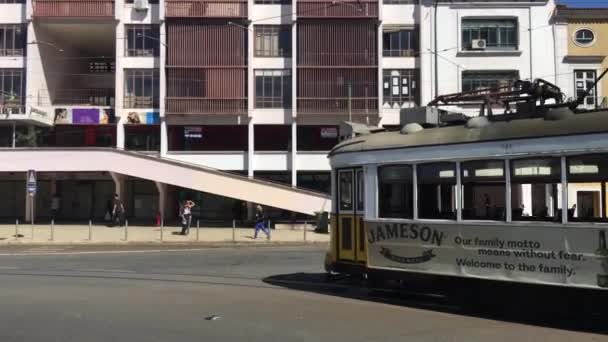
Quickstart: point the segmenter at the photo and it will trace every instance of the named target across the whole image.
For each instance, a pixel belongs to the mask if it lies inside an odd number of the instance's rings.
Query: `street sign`
[[[26,183],[27,192],[30,196],[34,196],[37,190],[36,173],[34,170],[28,170],[27,175]]]

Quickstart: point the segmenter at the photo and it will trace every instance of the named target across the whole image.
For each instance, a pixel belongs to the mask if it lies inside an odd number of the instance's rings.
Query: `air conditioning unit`
[[[144,11],[148,10],[149,6],[148,0],[134,0],[134,4],[133,6],[134,10],[139,11]]]
[[[474,50],[485,50],[487,45],[486,40],[484,39],[473,39],[472,41],[471,48]]]

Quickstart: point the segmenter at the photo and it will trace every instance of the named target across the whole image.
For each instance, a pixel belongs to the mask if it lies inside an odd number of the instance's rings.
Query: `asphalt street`
[[[397,295],[367,289],[350,280],[325,281],[322,269],[324,247],[314,246],[251,247],[214,248],[165,246],[161,248],[126,246],[119,247],[19,246],[0,250],[0,341],[317,341],[536,341],[540,338],[549,341],[608,341],[606,319],[589,318],[571,313],[538,320],[492,314],[479,314],[465,310],[441,295],[424,293],[401,293]]]

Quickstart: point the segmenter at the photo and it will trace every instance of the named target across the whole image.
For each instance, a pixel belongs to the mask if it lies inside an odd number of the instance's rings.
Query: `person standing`
[[[182,228],[181,235],[188,235],[190,226],[191,224],[192,213],[192,209],[195,205],[195,203],[194,202],[190,200],[186,200],[183,205],[181,212],[182,220]]]
[[[124,206],[121,200],[120,199],[118,194],[115,194],[114,197],[112,212],[112,222],[115,226],[117,224],[122,227],[124,215],[125,209],[124,211]]]
[[[55,192],[52,197],[51,204],[52,220],[55,221],[56,221],[60,210],[60,198]]]
[[[268,227],[266,227],[265,222],[264,212],[262,206],[258,204],[256,207],[256,213],[255,215],[256,219],[254,235],[254,239],[257,239],[258,232],[261,230],[266,234],[268,240],[270,240],[270,233]]]

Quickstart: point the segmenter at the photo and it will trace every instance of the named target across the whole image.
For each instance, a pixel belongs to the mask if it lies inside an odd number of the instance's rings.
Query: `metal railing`
[[[41,91],[39,94],[38,106],[51,105],[81,105],[104,106],[114,106],[115,102],[114,99],[115,89],[99,88],[91,88],[89,89],[60,89],[56,90],[50,94],[45,90],[43,96]]]
[[[166,110],[167,114],[243,114],[247,112],[247,98],[205,98],[188,98],[178,97],[174,98],[170,97],[166,99]]]
[[[35,0],[33,3],[33,16],[36,17],[114,17],[114,1],[110,0]]]
[[[158,108],[158,97],[155,98],[151,96],[125,96],[123,106],[125,108]]]
[[[335,1],[299,0],[297,3],[297,9],[298,17],[303,18],[341,18],[364,17],[378,17],[378,2],[366,0],[360,1]]]
[[[242,18],[246,18],[248,14],[246,1],[222,0],[215,0],[211,1],[203,0],[170,0],[165,3],[167,17],[215,17]]]
[[[299,113],[306,114],[348,114],[349,101],[348,98],[297,98],[297,108]],[[378,97],[366,97],[364,98],[358,97],[350,100],[351,110],[350,112],[353,114],[378,115]]]

